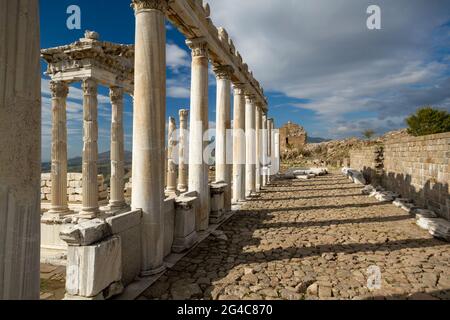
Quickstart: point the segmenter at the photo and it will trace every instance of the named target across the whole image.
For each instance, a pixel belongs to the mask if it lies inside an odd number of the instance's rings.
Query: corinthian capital
[[[205,39],[201,37],[201,38],[188,39],[186,42],[187,46],[188,45],[192,52],[192,57],[208,57],[208,47],[207,43]]]
[[[69,92],[68,84],[66,82],[60,81],[51,81],[50,83],[50,87],[52,98],[66,98]]]
[[[131,5],[136,13],[139,13],[140,11],[149,10],[158,10],[164,13],[165,13],[168,7],[168,0],[132,0],[132,4]]]
[[[97,95],[97,83],[95,80],[91,79],[85,79],[82,84],[82,88],[84,95]]]
[[[222,66],[220,66],[214,67],[214,72],[216,76],[217,79],[226,80],[231,80],[232,74],[233,76],[234,71],[233,67],[226,65]]]
[[[245,94],[245,90],[246,86],[244,83],[235,83],[233,84],[234,90],[234,95],[243,95]]]
[[[111,103],[116,104],[114,103],[119,103],[123,101],[124,89],[120,87],[111,87],[110,90],[110,99]]]

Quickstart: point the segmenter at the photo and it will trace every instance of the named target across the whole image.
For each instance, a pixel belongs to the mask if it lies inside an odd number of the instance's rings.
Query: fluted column
[[[261,131],[262,137],[262,185],[263,187],[267,186],[268,182],[268,151],[268,139],[267,132],[268,134],[267,121],[267,114],[268,113],[264,112],[262,118],[262,133]]]
[[[261,190],[262,182],[261,158],[262,152],[262,110],[260,104],[256,105],[255,115],[255,119],[256,123],[255,124],[256,140],[255,153],[256,157],[255,168],[256,188],[256,192],[259,192]]]
[[[85,79],[82,84],[83,94],[83,126],[84,130],[83,143],[83,164],[82,173],[83,177],[82,198],[82,208],[80,215],[82,218],[91,219],[96,217],[99,212],[99,200],[97,163],[98,159],[98,113],[97,84],[95,80],[91,79]]]
[[[51,191],[51,207],[46,216],[52,216],[61,217],[70,213],[68,206],[67,185],[67,135],[66,112],[66,102],[69,90],[68,84],[61,81],[50,81],[50,88],[52,96],[52,153],[51,178],[52,182]]]
[[[142,254],[142,275],[147,276],[156,274],[164,270],[163,260],[164,256],[164,189],[165,137],[166,87],[166,41],[165,14],[168,4],[167,0],[132,0],[136,18],[135,61],[135,76],[133,136],[133,146],[132,209],[142,209],[143,215],[141,242]]]
[[[197,38],[186,41],[187,45],[192,49],[192,66],[191,89],[190,135],[189,170],[189,191],[197,191],[199,199],[199,204],[197,208],[196,219],[196,231],[207,230],[209,223],[210,201],[210,197],[208,173],[209,167],[207,163],[203,158],[203,152],[208,144],[204,139],[204,135],[209,126],[208,117],[208,53],[207,44],[203,38]]]
[[[245,191],[245,178],[246,156],[246,144],[245,127],[246,121],[245,106],[244,85],[240,84],[236,84],[234,87],[234,117],[233,126],[234,124],[233,133],[233,202],[245,201],[246,196]]]
[[[39,300],[40,218],[40,183],[41,161],[41,84],[39,2],[35,0],[24,0],[18,1],[0,0],[0,82],[0,224],[0,300]]]
[[[272,175],[272,148],[273,150],[272,143],[273,139],[272,135],[273,129],[273,119],[269,119],[267,120],[268,134],[268,183],[270,183],[271,178],[270,178]]]
[[[256,140],[255,127],[255,108],[254,97],[251,95],[246,95],[245,98],[245,111],[246,109],[245,117],[246,127],[245,125],[246,135],[246,197],[252,196],[256,191],[256,176],[255,178],[256,158],[255,151],[256,145],[255,138]]]
[[[231,184],[232,166],[229,161],[232,159],[227,159],[228,150],[228,146],[231,145],[231,119],[231,77],[234,69],[230,66],[222,66],[214,68],[217,81],[216,123],[216,169],[215,173],[217,182],[224,181],[227,185],[224,195],[224,204],[226,210],[231,210]]]
[[[189,114],[188,110],[180,110],[179,113],[180,128],[179,131],[179,157],[178,166],[179,170],[178,177],[178,190],[182,193],[188,191],[188,168],[186,163],[188,159],[187,151],[188,147],[187,141],[188,143],[188,116]]]
[[[169,120],[168,133],[168,141],[167,164],[167,180],[166,193],[169,197],[177,194],[177,180],[176,161],[174,152],[176,145],[176,140],[174,135],[176,131],[176,123],[174,118],[170,116]]]
[[[124,159],[125,155],[124,142],[123,113],[123,96],[124,92],[123,88],[117,87],[112,87],[110,90],[110,97],[112,109],[111,136],[111,170],[110,193],[110,198],[109,205],[112,210],[119,210],[126,207],[126,204],[124,194]]]

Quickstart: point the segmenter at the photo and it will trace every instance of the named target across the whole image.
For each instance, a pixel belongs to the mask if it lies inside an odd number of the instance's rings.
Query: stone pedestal
[[[124,157],[125,153],[124,146],[123,112],[123,88],[114,87],[110,89],[110,97],[112,108],[111,139],[111,177],[110,198],[109,205],[112,210],[120,210],[126,208],[127,206],[124,195]]]
[[[208,180],[209,167],[207,163],[203,158],[203,152],[208,144],[203,137],[209,126],[208,117],[208,51],[206,41],[202,38],[197,38],[186,41],[192,52],[191,102],[190,121],[190,135],[189,166],[189,191],[196,191],[198,195],[199,199],[196,216],[196,230],[200,231],[207,230],[209,223],[209,178]]]
[[[188,146],[188,117],[189,113],[188,110],[180,110],[179,113],[180,128],[179,131],[179,157],[178,166],[179,170],[178,175],[178,189],[182,194],[188,190],[188,168],[186,164],[188,160],[188,152],[187,154]]]
[[[41,121],[41,98],[40,33],[38,10],[39,2],[35,0],[12,1],[8,0],[0,0],[0,20],[2,24],[0,32],[0,183],[0,300],[38,300],[40,291],[39,268],[40,216]]]
[[[132,209],[141,209],[143,213],[142,232],[142,276],[150,276],[162,272],[165,268],[163,263],[164,253],[164,191],[165,135],[166,89],[166,59],[165,48],[166,44],[165,11],[167,7],[167,0],[148,1],[144,0],[132,0],[136,17],[135,64],[135,78],[133,135],[132,204]]]
[[[246,107],[245,105],[246,112],[245,116],[246,128],[246,197],[251,197],[256,191],[256,180],[255,176],[256,160],[256,155],[255,153],[256,147],[255,120],[255,107],[254,100],[253,96],[246,95]]]
[[[79,213],[80,217],[87,219],[94,219],[99,213],[98,189],[97,172],[98,148],[98,115],[97,84],[95,80],[87,79],[82,82],[83,96],[83,115],[84,121],[83,126],[84,130],[83,143],[84,141],[83,152],[83,195],[83,204],[81,212]]]
[[[222,66],[214,68],[217,80],[217,91],[216,114],[216,150],[215,154],[216,162],[215,170],[216,177],[216,181],[224,181],[227,185],[224,196],[225,208],[227,210],[231,210],[231,185],[232,165],[230,163],[231,159],[227,159],[227,154],[229,154],[228,146],[231,146],[231,134],[230,136],[231,130],[231,77],[233,72],[233,68],[229,66]]]
[[[51,206],[49,211],[45,214],[46,218],[60,218],[72,212],[68,208],[67,185],[67,136],[66,113],[66,101],[69,90],[67,83],[63,82],[58,82],[52,81],[50,84],[50,88],[52,95],[52,160],[51,179],[52,183],[51,190]]]
[[[197,232],[195,230],[195,205],[198,199],[199,198],[191,196],[184,195],[175,199],[175,217],[174,240],[172,248],[172,251],[176,253],[180,253],[185,251],[191,248],[197,242],[198,238]]]
[[[238,83],[234,88],[234,119],[233,126],[234,124],[233,133],[233,202],[237,203],[238,202],[245,201],[245,174],[246,154],[245,117],[245,106],[244,85]]]
[[[217,224],[221,223],[227,210],[225,206],[225,193],[227,189],[228,185],[222,182],[217,182],[210,185],[211,203],[210,224]]]

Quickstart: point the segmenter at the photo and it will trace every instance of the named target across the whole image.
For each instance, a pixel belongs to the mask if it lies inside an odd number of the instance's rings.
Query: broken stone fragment
[[[105,222],[99,219],[96,219],[88,221],[75,225],[71,225],[64,228],[60,233],[60,238],[64,241],[71,246],[88,246],[98,242],[106,238],[112,234],[109,225]]]

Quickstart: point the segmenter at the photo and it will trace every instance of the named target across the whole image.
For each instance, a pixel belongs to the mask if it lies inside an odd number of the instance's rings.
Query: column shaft
[[[262,186],[267,186],[268,182],[267,178],[268,176],[268,145],[268,139],[267,132],[268,134],[267,121],[267,115],[265,112],[262,117]]]
[[[255,131],[255,106],[254,101],[252,96],[246,96],[246,103],[245,110],[246,108],[245,120],[246,124],[245,128],[246,132],[246,197],[249,197],[256,192],[256,180],[255,176],[256,160],[255,150],[256,146],[255,140],[256,136]]]
[[[141,239],[142,259],[142,276],[148,276],[160,272],[165,269],[163,265],[164,251],[164,188],[165,136],[166,88],[166,55],[165,48],[166,44],[165,11],[167,7],[167,0],[148,1],[144,0],[132,0],[136,17],[135,64],[135,97],[133,130],[132,209],[141,209],[143,213],[143,219]]]
[[[111,137],[111,171],[110,194],[110,200],[109,204],[112,209],[121,209],[126,207],[124,192],[124,158],[125,154],[124,145],[123,111],[123,88],[114,87],[110,89],[110,97],[112,108]]]
[[[231,184],[232,166],[230,163],[229,159],[227,159],[231,136],[230,132],[231,128],[231,78],[233,71],[232,67],[228,66],[221,66],[214,69],[217,80],[217,91],[216,114],[216,169],[215,173],[217,182],[224,181],[227,185],[224,196],[224,201],[226,210],[231,210]]]
[[[192,50],[191,104],[190,121],[190,136],[189,169],[189,191],[197,191],[199,198],[199,204],[197,208],[196,219],[196,231],[207,230],[209,223],[210,201],[209,179],[208,177],[209,167],[207,163],[203,158],[203,152],[208,144],[203,137],[209,126],[208,121],[208,53],[206,41],[200,37],[196,39],[188,40],[187,43]]]
[[[39,2],[35,0],[24,0],[20,1],[0,0],[0,63],[0,207],[0,300],[38,300],[40,291],[39,269],[40,251],[40,191],[41,145],[41,84]]]
[[[255,164],[256,166],[255,170],[256,186],[256,190],[258,193],[261,189],[262,183],[261,175],[262,176],[261,164],[262,146],[262,112],[261,108],[258,104],[255,109],[255,117],[256,125],[255,123],[256,139],[256,143],[255,150],[256,160]]]
[[[177,189],[177,178],[175,153],[176,141],[176,137],[174,136],[176,132],[176,123],[174,118],[170,116],[169,120],[168,135],[168,141],[167,164],[167,182],[166,193],[169,195],[176,195]]]
[[[188,169],[187,165],[188,155],[187,151],[188,149],[188,118],[189,112],[186,110],[180,110],[179,113],[180,128],[179,131],[180,132],[179,139],[179,160],[178,189],[181,192],[186,192],[188,189]]]
[[[246,145],[245,126],[246,122],[244,89],[242,85],[236,85],[234,89],[234,119],[233,126],[234,124],[233,136],[233,202],[245,201],[246,196],[245,193],[245,178],[246,156]]]
[[[97,167],[98,155],[98,115],[97,84],[95,80],[91,79],[84,80],[82,85],[83,91],[83,117],[84,121],[83,125],[84,129],[83,144],[83,164],[82,173],[83,177],[82,198],[82,209],[80,213],[81,217],[89,219],[95,218],[99,212],[98,175]]]
[[[70,213],[68,206],[67,185],[67,136],[66,113],[66,104],[67,96],[69,91],[67,83],[61,82],[56,82],[52,81],[50,84],[50,88],[52,93],[52,161],[51,178],[52,182],[51,191],[51,208],[46,215],[61,217]]]

